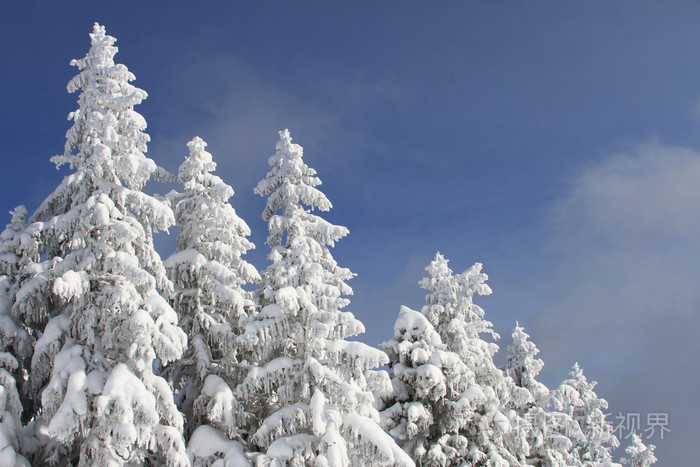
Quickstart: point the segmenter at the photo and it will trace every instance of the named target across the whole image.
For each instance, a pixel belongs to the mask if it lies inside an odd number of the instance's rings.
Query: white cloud
[[[700,202],[700,154],[690,149],[663,146],[656,142],[640,145],[634,152],[614,155],[601,163],[587,168],[575,181],[570,195],[557,204],[555,210],[557,225],[560,229],[557,241],[560,246],[566,247],[574,241],[588,243],[592,240],[610,242],[615,245],[628,244],[631,239],[636,243],[652,243],[660,239],[693,236],[700,225],[700,210],[696,209]]]
[[[663,146],[653,141],[638,147],[633,152],[618,154],[588,168],[574,181],[570,194],[555,205],[552,245],[562,258],[564,297],[575,291],[576,302],[567,305],[577,309],[588,308],[576,321],[606,322],[611,317],[647,319],[671,311],[689,313],[700,301],[698,266],[700,256],[700,154],[689,149]],[[590,306],[601,302],[612,302],[607,306]],[[614,303],[616,310],[608,309]]]
[[[535,326],[543,356],[550,369],[562,374],[575,360],[582,361],[585,369],[600,381],[600,391],[611,398],[611,411],[645,409],[700,416],[696,402],[687,399],[687,384],[700,385],[695,358],[700,352],[697,336],[700,331],[700,320],[696,319],[700,306],[700,153],[690,149],[664,146],[656,142],[649,142],[586,167],[573,182],[569,193],[555,204],[552,214],[554,229],[550,244],[560,260],[550,302],[536,317]],[[688,418],[679,416],[674,423],[678,439],[694,429]],[[659,455],[680,456],[664,450],[672,441],[653,440],[659,444]],[[682,465],[681,458],[667,457],[667,465]]]

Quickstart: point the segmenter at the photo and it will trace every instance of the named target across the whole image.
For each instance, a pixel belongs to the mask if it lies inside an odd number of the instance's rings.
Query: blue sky
[[[700,378],[698,367],[700,229],[700,3],[679,1],[555,2],[282,1],[138,2],[27,2],[5,2],[0,17],[0,100],[3,112],[0,117],[0,213],[24,203],[32,212],[67,172],[55,170],[48,158],[63,151],[67,112],[74,110],[77,96],[66,94],[65,86],[76,70],[67,64],[87,52],[92,24],[98,20],[118,41],[117,61],[128,66],[150,97],[136,109],[149,121],[149,157],[173,172],[188,153],[184,144],[197,135],[207,141],[223,178],[237,190],[231,203],[251,227],[257,248],[248,258],[262,270],[266,265],[265,224],[259,219],[265,202],[251,191],[266,172],[279,129],[288,128],[323,181],[322,189],[335,206],[326,218],[349,228],[351,233],[334,249],[335,260],[359,274],[351,283],[355,291],[350,308],[368,327],[364,340],[374,345],[388,338],[401,304],[420,309],[425,294],[416,284],[436,250],[445,254],[456,272],[482,261],[495,294],[479,301],[503,338],[499,343],[505,349],[516,320],[532,335],[546,364],[542,379],[551,386],[558,384],[577,360],[611,404],[610,413],[640,413],[643,429],[648,413],[668,413],[670,433],[653,436],[661,466],[693,465],[690,447],[700,414],[695,396]],[[160,244],[166,250],[173,242],[161,237]]]

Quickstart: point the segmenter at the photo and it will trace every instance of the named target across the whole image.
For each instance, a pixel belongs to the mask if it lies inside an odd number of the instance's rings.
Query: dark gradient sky
[[[504,350],[517,319],[534,338],[546,363],[542,381],[553,387],[566,377],[571,364],[580,361],[588,378],[599,381],[598,392],[610,400],[612,414],[640,413],[644,429],[647,413],[668,413],[670,433],[653,436],[661,466],[694,465],[696,458],[688,447],[697,430],[698,345],[700,196],[700,3],[675,1],[437,2],[363,0],[350,2],[210,1],[197,6],[190,2],[4,2],[0,16],[0,104],[0,159],[0,213],[24,203],[32,212],[68,171],[56,171],[49,158],[63,150],[67,114],[75,108],[77,96],[66,94],[65,85],[76,71],[68,62],[86,54],[93,22],[101,22],[118,41],[117,61],[128,66],[150,97],[136,109],[147,119],[152,140],[148,156],[174,172],[187,153],[185,143],[197,135],[208,142],[221,176],[237,190],[231,203],[251,227],[257,248],[248,258],[262,270],[266,265],[266,226],[259,217],[265,202],[251,191],[266,172],[279,130],[288,127],[324,183],[321,188],[335,205],[326,218],[349,228],[351,233],[334,249],[335,260],[359,274],[351,283],[355,291],[350,308],[368,327],[364,340],[374,345],[388,338],[400,305],[421,308],[424,292],[416,285],[437,250],[446,255],[457,273],[479,260],[490,277],[494,295],[478,299],[503,339],[498,342]],[[172,238],[158,238],[163,257],[172,249]],[[171,189],[151,184],[154,193]]]

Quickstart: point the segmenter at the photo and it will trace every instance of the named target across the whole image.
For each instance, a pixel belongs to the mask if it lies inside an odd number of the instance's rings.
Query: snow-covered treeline
[[[87,56],[72,62],[79,72],[68,84],[68,92],[78,92],[78,108],[68,116],[72,123],[63,153],[51,159],[57,166],[68,165],[70,172],[32,215],[18,205],[0,238],[0,465],[337,466],[362,465],[409,466],[613,466],[612,452],[619,444],[605,415],[608,402],[598,397],[577,363],[561,386],[550,389],[536,379],[544,364],[524,328],[515,326],[505,368],[493,363],[499,337],[474,298],[492,293],[480,263],[455,274],[440,253],[426,268],[426,276],[419,284],[428,294],[420,311],[400,307],[391,338],[380,350],[350,339],[365,332],[363,324],[344,308],[350,303],[352,271],[337,264],[330,249],[350,231],[320,217],[332,204],[317,187],[322,183],[287,130],[281,131],[267,174],[254,191],[268,200],[262,216],[268,224],[269,264],[260,272],[243,257],[253,247],[248,226],[229,203],[234,190],[215,174],[216,165],[202,138],[193,138],[177,175],[170,175],[144,154],[149,140],[145,119],[133,109],[148,95],[130,83],[135,78],[124,65],[115,63],[115,39],[95,23]],[[647,467],[655,462],[654,449],[635,436],[622,463]],[[163,261],[153,245],[153,232],[178,227],[177,251]],[[160,197],[141,191],[147,180],[174,180],[182,187]]]

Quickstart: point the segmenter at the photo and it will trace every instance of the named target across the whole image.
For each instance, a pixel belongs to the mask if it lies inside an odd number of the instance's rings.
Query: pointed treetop
[[[185,193],[172,192],[169,196],[173,204],[180,231],[177,241],[178,249],[182,251],[194,249],[200,252],[209,260],[214,260],[233,268],[244,267],[238,272],[245,276],[246,282],[255,282],[258,277],[258,272],[239,257],[255,246],[244,237],[250,236],[250,228],[236,213],[228,201],[234,194],[234,189],[214,173],[217,164],[213,160],[212,154],[205,150],[207,144],[201,137],[196,137],[187,143],[189,155],[179,167],[178,179],[185,187]]]
[[[426,298],[427,303],[432,304],[443,303],[444,300],[449,300],[453,295],[455,291],[453,272],[448,265],[449,261],[443,255],[438,252],[433,260],[425,268],[429,276],[422,278],[419,282],[420,287],[431,292]]]
[[[93,26],[93,31],[90,35],[93,41],[93,44],[101,39],[105,38],[106,34],[106,30],[104,26],[99,24],[98,22],[95,22]]]
[[[523,352],[533,356],[539,354],[539,349],[529,340],[531,336],[525,332],[524,328],[520,326],[518,322],[516,322],[516,326],[513,331],[512,335],[513,341],[513,346],[508,346],[508,350],[514,353]]]
[[[433,277],[448,277],[452,275],[453,271],[448,267],[449,260],[444,257],[440,252],[436,252],[435,259],[424,269]]]
[[[573,366],[570,372],[570,378],[563,383],[566,384],[576,389],[580,395],[581,398],[592,398],[597,399],[597,395],[595,394],[594,389],[598,382],[588,380],[578,362],[576,362]],[[607,402],[603,399],[601,399],[606,407],[607,407]]]
[[[325,195],[315,187],[321,184],[321,180],[316,176],[316,171],[303,161],[303,148],[293,142],[288,129],[279,132],[280,139],[276,145],[276,152],[268,160],[269,165],[273,167],[267,174],[265,179],[261,180],[253,191],[260,196],[270,195],[263,216],[264,220],[269,221],[280,208],[285,217],[291,216],[296,210],[300,209],[300,202],[311,208],[326,211],[331,209],[332,205]]]
[[[488,275],[481,272],[483,267],[482,263],[476,263],[466,270],[459,274],[453,276],[453,271],[448,267],[449,260],[445,258],[442,254],[437,252],[434,260],[424,269],[429,273],[429,277],[424,278],[419,283],[421,287],[429,290],[435,294],[446,293],[451,294],[459,290],[460,294],[469,299],[472,297],[475,292],[480,295],[490,295],[492,292],[491,288],[487,285]]]
[[[597,383],[586,379],[580,366],[577,362],[570,373],[571,378],[564,381],[554,393],[553,401],[556,410],[565,412],[572,416],[578,423],[584,439],[575,441],[573,451],[584,463],[591,462],[611,462],[611,452],[619,446],[619,441],[614,433],[613,427],[606,419],[605,411],[608,407],[607,401],[596,394],[594,390]]]
[[[187,145],[189,149],[189,155],[179,168],[179,180],[183,183],[186,190],[189,191],[201,192],[207,190],[210,198],[224,202],[233,196],[234,192],[232,188],[217,176],[210,173],[216,170],[217,165],[213,160],[212,154],[205,150],[207,143],[199,137],[194,137]]]
[[[279,131],[280,139],[276,146],[276,153],[268,159],[272,167],[263,179],[255,187],[254,192],[261,196],[268,196],[262,219],[268,222],[269,233],[267,243],[274,248],[281,245],[282,240],[286,233],[288,247],[292,243],[294,238],[310,237],[332,248],[336,241],[348,234],[348,228],[331,224],[320,217],[311,213],[312,210],[327,211],[333,207],[328,199],[316,186],[322,184],[315,171],[302,160],[303,151],[301,146],[292,143],[288,130]]]
[[[14,224],[21,223],[25,223],[26,219],[27,211],[26,207],[23,205],[19,205],[13,211],[9,211],[12,216],[12,223]]]
[[[289,129],[285,129],[278,132],[280,138],[276,145],[276,152],[268,160],[269,166],[281,165],[283,160],[296,161],[303,164],[302,160],[303,158],[303,148],[298,144],[292,142],[292,138]],[[319,182],[312,185],[313,186],[320,184],[320,179],[315,179]],[[315,175],[315,171],[310,169],[313,173],[312,175]]]
[[[524,328],[520,326],[518,322],[516,322],[516,326],[513,331],[512,335],[513,341],[513,346],[509,346],[509,351],[515,352],[520,351],[525,351],[531,355],[537,355],[539,351],[534,344],[530,340],[530,335],[525,332]]]
[[[423,313],[429,318],[441,335],[445,333],[449,322],[456,318],[464,321],[464,326],[471,327],[476,333],[487,332],[498,338],[496,333],[490,329],[492,324],[487,321],[483,320],[484,312],[479,306],[473,303],[474,292],[480,295],[489,295],[493,292],[486,282],[489,276],[481,272],[483,264],[477,263],[456,276],[448,266],[448,260],[438,252],[435,258],[425,269],[430,274],[419,281],[419,285],[430,292],[426,297],[426,305],[423,309]],[[473,338],[477,336],[470,331]]]
[[[205,150],[207,145],[207,144],[201,137],[195,136],[191,141],[186,144],[189,149],[190,158],[194,158],[203,162],[213,164],[213,168],[209,169],[211,171],[215,170],[216,164],[212,162],[212,155]]]
[[[571,377],[574,379],[578,380],[587,381],[585,376],[583,375],[583,371],[578,362],[575,362],[570,373]]]
[[[512,334],[513,343],[507,347],[510,354],[507,358],[506,372],[515,382],[517,386],[529,389],[534,389],[538,385],[536,378],[544,366],[544,362],[536,357],[540,352],[534,343],[529,340],[530,337],[516,321],[516,326]]]
[[[96,23],[91,38],[91,47],[84,58],[71,60],[71,64],[81,71],[68,82],[67,89],[69,93],[80,92],[77,109],[67,117],[75,123],[66,134],[66,142],[63,154],[51,158],[58,168],[66,163],[91,178],[97,178],[133,189],[140,189],[157,168],[153,161],[144,156],[150,137],[145,133],[146,120],[132,108],[148,97],[146,92],[130,84],[136,77],[122,64],[115,64],[113,59],[118,49],[112,45],[117,39],[106,35],[103,27]]]
[[[101,67],[114,65],[113,57],[118,52],[118,48],[112,45],[116,42],[116,38],[106,35],[106,28],[95,21],[93,31],[90,35],[91,39],[91,47],[86,57],[82,59],[74,59],[70,61],[71,65],[76,66],[81,70],[91,67]],[[69,82],[69,92],[75,92],[75,87],[72,90]]]

